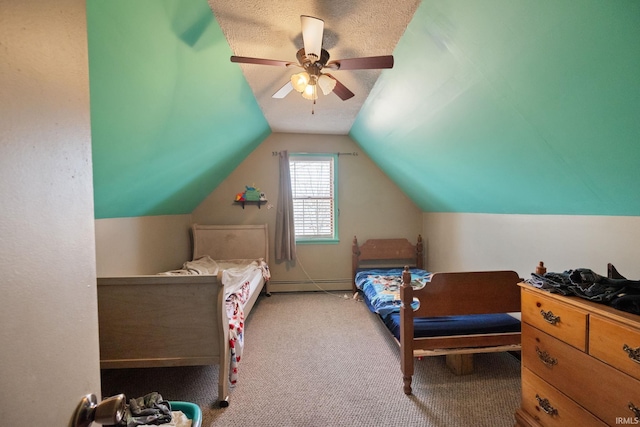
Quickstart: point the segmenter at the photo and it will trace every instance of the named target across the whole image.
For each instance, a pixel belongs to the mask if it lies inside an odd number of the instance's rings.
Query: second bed
[[[448,368],[459,374],[472,372],[473,353],[520,350],[520,322],[516,313],[520,313],[519,275],[513,271],[493,271],[430,273],[423,269],[423,239],[419,236],[415,246],[406,239],[370,239],[360,246],[355,236],[352,248],[353,282],[354,292],[360,293],[369,309],[378,315],[400,346],[404,393],[410,394],[415,357],[446,355]]]

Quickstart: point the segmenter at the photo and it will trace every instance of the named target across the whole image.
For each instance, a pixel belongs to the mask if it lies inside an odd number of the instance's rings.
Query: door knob
[[[125,409],[126,396],[121,394],[107,398],[98,403],[95,394],[88,394],[82,398],[74,414],[72,427],[89,427],[94,422],[102,425],[106,424],[111,425],[120,423],[124,417]]]

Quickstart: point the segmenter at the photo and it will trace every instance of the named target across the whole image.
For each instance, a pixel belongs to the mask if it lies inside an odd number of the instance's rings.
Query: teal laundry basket
[[[201,427],[202,421],[202,413],[200,407],[194,403],[181,401],[169,401],[172,411],[180,411],[184,413],[188,419],[192,420],[192,427]]]

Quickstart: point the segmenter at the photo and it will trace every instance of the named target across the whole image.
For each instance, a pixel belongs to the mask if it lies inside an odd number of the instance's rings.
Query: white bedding
[[[208,256],[204,256],[192,261],[188,261],[184,263],[182,269],[172,270],[164,272],[158,273],[160,275],[217,275],[219,268],[218,263]]]
[[[220,275],[222,283],[225,285],[225,297],[241,290],[243,285],[248,281],[250,285],[249,294],[253,294],[254,290],[260,285],[262,279],[267,282],[270,278],[269,269],[263,259],[244,259],[222,260],[213,260],[208,256],[204,256],[195,260],[185,262],[182,269],[175,270],[159,273],[161,275]]]
[[[227,260],[218,262],[219,269],[222,271],[221,280],[225,287],[225,292],[226,296],[241,290],[244,283],[249,282],[250,286],[249,294],[253,294],[254,290],[259,286],[261,281],[264,277],[263,270],[261,266],[260,260]]]

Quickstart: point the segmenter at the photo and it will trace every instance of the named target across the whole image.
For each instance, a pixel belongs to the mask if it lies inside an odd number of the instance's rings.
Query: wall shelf
[[[243,209],[245,208],[245,204],[252,204],[257,205],[257,206],[260,210],[261,205],[266,204],[267,202],[267,200],[243,200],[241,201],[234,201],[234,203],[241,205]]]

